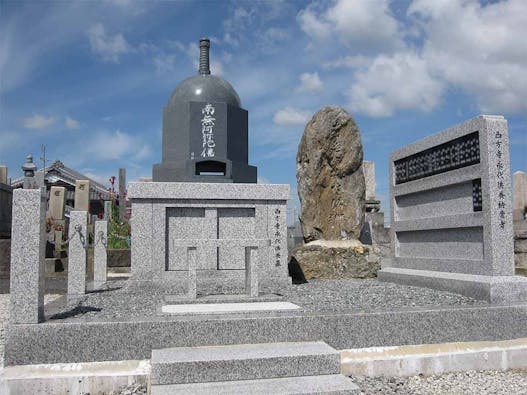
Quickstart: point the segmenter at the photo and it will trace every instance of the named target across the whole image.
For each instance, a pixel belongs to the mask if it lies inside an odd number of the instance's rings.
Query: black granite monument
[[[205,38],[200,40],[199,74],[184,80],[173,92],[163,112],[162,162],[153,166],[153,181],[184,182],[216,182],[257,183],[257,168],[248,164],[248,112],[242,108],[238,94],[226,80],[210,74],[209,63],[210,40]]]

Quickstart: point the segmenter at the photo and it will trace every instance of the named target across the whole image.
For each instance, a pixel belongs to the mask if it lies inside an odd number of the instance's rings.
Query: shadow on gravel
[[[103,309],[95,307],[79,305],[74,308],[68,311],[55,314],[49,317],[49,320],[60,319],[64,319],[73,317],[85,314],[91,312],[99,312]]]
[[[109,292],[121,289],[123,287],[114,287],[112,288],[100,289],[88,291],[85,293],[90,294],[95,294],[100,293]]]

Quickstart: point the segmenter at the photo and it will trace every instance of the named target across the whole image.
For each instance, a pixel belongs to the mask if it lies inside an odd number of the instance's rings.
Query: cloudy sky
[[[0,164],[8,164],[11,178],[21,175],[20,166],[29,152],[38,160],[42,143],[46,145],[47,159],[58,160],[106,184],[110,175],[117,175],[119,167],[126,167],[129,180],[151,175],[151,165],[160,161],[162,108],[179,81],[197,72],[198,40],[205,35],[211,39],[211,71],[229,80],[240,95],[243,107],[249,111],[250,163],[257,166],[262,182],[289,183],[296,194],[295,155],[305,124],[316,111],[326,105],[342,106],[352,114],[361,129],[366,159],[377,162],[377,190],[388,213],[388,155],[392,150],[480,114],[502,114],[509,120],[512,172],[527,169],[527,0],[486,1],[466,0],[411,0],[263,1],[189,1],[155,2],[119,0],[73,2],[0,0]]]

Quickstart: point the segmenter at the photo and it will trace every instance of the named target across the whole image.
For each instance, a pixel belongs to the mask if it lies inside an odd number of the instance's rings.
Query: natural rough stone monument
[[[345,110],[335,107],[325,107],[315,114],[306,127],[299,146],[297,156],[297,174],[298,190],[301,206],[301,224],[305,242],[321,239],[329,240],[358,239],[362,225],[362,214],[365,196],[365,182],[362,168],[363,152],[359,129],[354,121]]]
[[[358,127],[353,119],[345,110],[335,107],[325,107],[315,114],[307,124],[299,146],[297,157],[297,174],[298,190],[301,206],[301,214],[300,218],[304,240],[306,244],[295,249],[290,253],[299,263],[307,278],[329,278],[372,277],[380,267],[376,247],[362,245],[358,240],[362,229],[365,198],[365,180],[363,170],[363,149]],[[317,240],[321,242],[312,243]]]

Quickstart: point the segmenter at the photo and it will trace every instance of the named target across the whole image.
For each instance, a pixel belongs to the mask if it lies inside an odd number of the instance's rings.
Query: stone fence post
[[[85,294],[86,286],[86,272],[87,254],[86,247],[88,242],[87,225],[88,214],[87,211],[79,211],[73,210],[70,214],[69,237],[68,262],[68,297],[75,297]]]
[[[26,323],[32,324],[37,323],[43,319],[44,315],[45,247],[45,221],[46,203],[44,191],[40,189],[14,189],[13,194],[12,225],[11,252],[10,295],[10,321],[15,324]]]
[[[94,287],[97,288],[101,287],[107,280],[107,242],[108,222],[106,221],[100,220],[95,222],[94,237]]]

